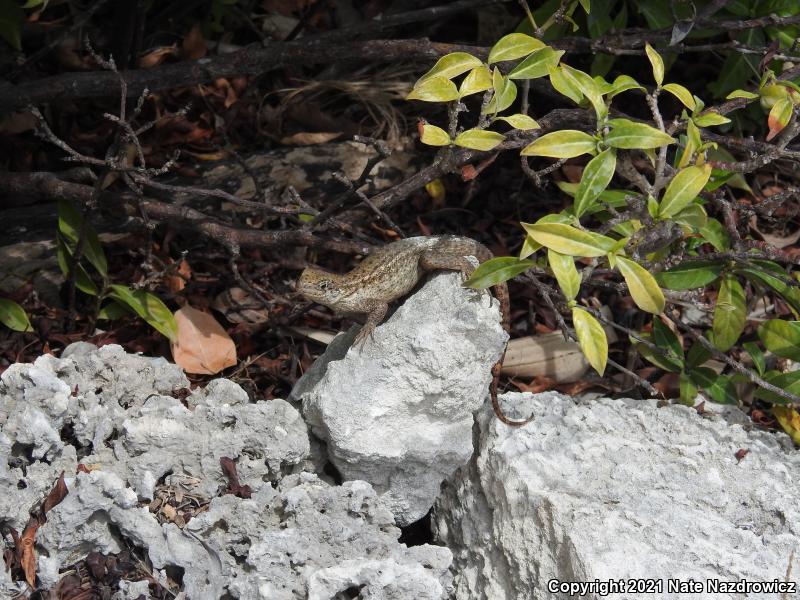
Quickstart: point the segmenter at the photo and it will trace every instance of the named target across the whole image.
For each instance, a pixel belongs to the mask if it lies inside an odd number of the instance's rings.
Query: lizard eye
[[[323,290],[327,290],[330,285],[330,282],[327,280],[323,280],[319,282],[319,288]]]

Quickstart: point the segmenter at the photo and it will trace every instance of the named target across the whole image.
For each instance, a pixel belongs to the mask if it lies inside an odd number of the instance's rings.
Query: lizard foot
[[[361,329],[356,336],[352,345],[354,347],[363,346],[367,338],[372,338],[375,328],[375,326],[367,323]]]

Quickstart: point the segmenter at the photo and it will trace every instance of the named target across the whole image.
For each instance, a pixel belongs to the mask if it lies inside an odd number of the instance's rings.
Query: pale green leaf
[[[406,100],[417,100],[429,102],[445,102],[455,100],[459,97],[459,92],[454,83],[449,79],[442,77],[432,77],[420,83],[406,96]]]
[[[769,113],[767,122],[769,130],[766,140],[769,141],[772,139],[785,128],[791,118],[794,108],[794,104],[790,98],[784,98],[777,101],[773,106]]]
[[[777,355],[797,362],[800,361],[800,322],[796,321],[788,321],[780,319],[772,319],[762,323],[758,329],[758,335],[763,342],[767,350]]]
[[[595,317],[585,310],[579,307],[572,307],[572,319],[579,345],[590,365],[602,376],[606,367],[608,356],[608,341],[604,330]]]
[[[726,96],[726,99],[729,100],[737,98],[754,99],[760,98],[758,94],[744,90],[738,89],[733,91]]]
[[[645,88],[629,75],[619,75],[610,86],[609,90],[607,93],[609,98],[612,98],[619,94],[632,89],[644,90]]]
[[[579,291],[581,282],[581,278],[575,266],[574,258],[557,252],[548,248],[548,259],[549,265],[567,301],[575,299]]]
[[[691,166],[679,171],[670,182],[663,196],[659,209],[659,217],[664,218],[672,217],[688,205],[701,191],[710,177],[712,168],[710,164],[706,164],[700,167]]]
[[[661,147],[676,142],[671,136],[649,125],[620,118],[621,119],[613,119],[608,122],[612,129],[605,137],[605,142],[612,147],[624,149],[648,149]]]
[[[676,97],[684,106],[690,110],[694,110],[696,106],[696,103],[693,95],[687,88],[679,84],[673,83],[668,83],[663,86],[663,89]]]
[[[655,81],[658,86],[662,86],[664,75],[664,64],[662,58],[658,53],[648,42],[645,47],[645,50],[652,67],[653,76]]]
[[[470,54],[463,52],[455,52],[444,56],[437,61],[434,66],[417,81],[415,88],[420,86],[423,82],[436,77],[451,79],[483,64],[481,60]]]
[[[527,115],[523,114],[514,114],[514,115],[498,117],[494,120],[498,120],[506,122],[516,129],[523,130],[531,130],[540,128],[539,124],[534,119]]]
[[[710,110],[698,116],[693,118],[694,123],[699,127],[708,127],[730,123],[730,119],[714,111]]]
[[[562,65],[565,77],[572,79],[585,97],[589,100],[595,110],[599,122],[607,116],[608,108],[604,101],[598,85],[591,76],[584,72],[566,65]]]
[[[443,130],[443,129],[425,122],[421,126],[422,133],[420,139],[422,143],[434,146],[445,146],[450,144],[451,142],[450,138],[447,132]]]
[[[612,238],[591,232],[582,230],[563,223],[537,223],[535,224],[522,224],[528,235],[543,246],[569,256],[588,257],[597,257],[607,255],[618,242]]]
[[[483,111],[483,114],[488,114],[501,112],[510,106],[516,98],[517,94],[517,89],[516,85],[506,77],[503,77],[499,70],[495,67],[493,74],[493,79],[494,95],[489,103]]]
[[[746,318],[746,310],[744,290],[736,277],[730,274],[724,274],[721,280],[714,313],[712,328],[714,345],[721,351],[726,351],[736,343],[744,329]]]
[[[488,59],[489,64],[502,61],[514,60],[528,55],[537,50],[544,48],[545,44],[539,40],[523,33],[512,33],[503,37],[494,45],[490,51]]]
[[[656,280],[650,272],[634,261],[617,255],[616,260],[617,267],[625,280],[632,298],[640,309],[657,315],[663,311],[665,303],[664,295]]]
[[[458,146],[476,150],[487,151],[492,149],[501,143],[506,138],[502,134],[491,131],[475,129],[470,129],[459,134],[454,140],[454,144]]]
[[[32,331],[32,327],[27,315],[22,307],[17,303],[9,299],[0,298],[0,322],[13,331],[23,332]]]
[[[464,79],[459,88],[459,95],[461,98],[476,93],[488,90],[493,86],[493,80],[491,71],[485,65],[481,65],[470,71]]]
[[[707,223],[708,218],[705,210],[700,204],[690,204],[671,218],[680,225],[684,225],[692,229],[698,230],[705,226]]]
[[[566,96],[572,100],[578,105],[584,97],[573,78],[569,77],[564,74],[563,66],[558,67],[550,67],[548,71],[551,84],[559,93]]]
[[[509,74],[509,79],[533,79],[543,77],[548,75],[550,69],[556,66],[565,52],[561,50],[554,50],[549,47],[544,47],[534,52],[524,60],[517,65]]]
[[[563,130],[549,133],[537,139],[522,150],[521,155],[526,156],[542,156],[556,158],[571,158],[582,154],[595,152],[597,142],[593,137],[581,131],[575,130]]]
[[[608,185],[613,177],[616,166],[616,155],[614,150],[608,148],[589,161],[584,170],[575,195],[574,206],[574,212],[577,217],[582,216]]]

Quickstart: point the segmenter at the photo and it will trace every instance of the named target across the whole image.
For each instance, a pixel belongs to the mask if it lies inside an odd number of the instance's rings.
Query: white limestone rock
[[[735,594],[668,594],[666,579],[703,581],[710,579],[762,581],[784,580],[791,553],[795,551],[794,581],[800,571],[800,454],[783,434],[747,430],[720,417],[699,416],[695,410],[681,406],[656,407],[655,402],[603,399],[584,404],[554,393],[504,395],[503,403],[521,405],[537,414],[536,420],[520,429],[507,429],[486,410],[480,413],[478,450],[473,461],[449,480],[435,510],[436,539],[454,550],[456,600],[567,598],[548,590],[548,580],[573,581],[651,579],[663,581],[663,592],[647,598],[741,598]],[[606,596],[610,598],[643,598],[635,593]],[[740,462],[735,456],[739,448],[749,451]]]
[[[417,293],[408,298],[387,322],[377,328],[373,337],[362,346],[350,350],[343,359],[329,362],[325,373],[313,387],[300,382],[304,414],[314,434],[327,443],[329,458],[346,480],[359,479],[368,480],[382,496],[402,526],[416,521],[427,513],[439,492],[440,483],[472,456],[473,412],[485,402],[493,365],[502,353],[507,337],[500,324],[497,301],[488,293],[462,288],[462,277],[456,273],[435,274]]]

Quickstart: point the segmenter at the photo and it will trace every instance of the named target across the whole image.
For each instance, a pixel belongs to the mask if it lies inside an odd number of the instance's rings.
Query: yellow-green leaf
[[[726,97],[727,100],[738,98],[755,99],[759,97],[758,94],[741,89],[737,89],[728,94]]]
[[[485,65],[480,65],[470,71],[464,79],[459,89],[459,96],[463,98],[468,95],[484,91],[490,89],[493,84],[492,72]]]
[[[25,332],[32,331],[32,327],[27,315],[22,307],[17,303],[8,299],[0,298],[0,322],[13,331]]]
[[[607,149],[589,161],[584,170],[575,195],[574,204],[574,212],[577,217],[582,216],[588,209],[610,182],[614,174],[616,165],[616,155],[614,149]]]
[[[566,96],[572,100],[578,105],[584,97],[573,78],[569,77],[564,74],[563,66],[558,67],[550,67],[548,71],[551,84],[558,92]]]
[[[111,297],[131,309],[155,329],[167,337],[171,342],[177,338],[177,324],[173,314],[159,298],[144,290],[131,290],[125,286],[113,284],[109,288]]]
[[[673,95],[687,108],[692,111],[696,108],[696,103],[693,95],[687,88],[681,85],[673,83],[668,83],[663,86],[663,89]]]
[[[708,127],[730,123],[731,120],[715,111],[708,111],[692,119],[698,127]]]
[[[502,111],[509,107],[514,101],[517,95],[517,89],[516,84],[501,74],[499,70],[495,67],[493,74],[493,79],[494,95],[489,103],[483,111],[483,114],[497,113]]]
[[[786,433],[791,437],[795,444],[800,445],[800,411],[791,407],[781,406],[773,406],[771,410]]]
[[[490,51],[488,59],[489,64],[502,61],[514,60],[528,55],[537,50],[545,47],[545,44],[539,40],[523,33],[512,33],[503,37],[494,45]]]
[[[664,64],[661,57],[648,42],[645,47],[647,56],[652,66],[653,77],[657,85],[661,87],[664,76]]]
[[[596,149],[596,140],[591,136],[581,131],[575,130],[562,130],[547,134],[537,139],[522,150],[521,155],[526,156],[542,156],[556,158],[569,158],[588,153],[594,153]]]
[[[542,248],[541,244],[532,239],[530,236],[526,235],[519,255],[519,259],[526,259],[537,251]]]
[[[406,100],[417,100],[429,102],[445,102],[454,100],[459,97],[459,92],[454,83],[450,80],[444,77],[433,77],[417,84],[407,96]]]
[[[84,228],[84,240],[83,254],[103,278],[107,279],[107,261],[96,231],[89,223],[85,223],[82,214],[69,202],[61,199],[58,203],[58,227],[72,254],[79,240],[81,228]]]
[[[534,261],[521,259],[514,257],[497,257],[486,261],[479,266],[472,274],[468,280],[463,283],[463,286],[474,289],[484,289],[508,280],[526,271],[535,265]]]
[[[573,323],[580,347],[591,366],[602,376],[606,367],[608,355],[608,341],[604,330],[595,317],[580,307],[572,307],[572,317]]]
[[[796,362],[800,360],[800,322],[794,321],[788,321],[781,319],[771,319],[761,324],[758,329],[758,335],[764,343],[766,349],[781,357],[788,358]]]
[[[644,90],[644,87],[631,77],[627,75],[619,75],[610,86],[609,90],[607,93],[609,98],[612,98],[619,94],[632,89]]]
[[[585,97],[589,100],[595,110],[598,120],[604,119],[607,114],[608,108],[604,101],[598,85],[591,76],[584,72],[566,65],[562,65],[565,77],[572,79]]]
[[[503,141],[505,136],[499,133],[491,131],[475,129],[470,129],[459,134],[454,140],[454,144],[458,146],[476,150],[487,151],[493,149]]]
[[[559,285],[567,300],[573,300],[577,295],[579,291],[581,282],[581,278],[575,266],[574,258],[557,252],[548,248],[548,261],[551,269]]]
[[[420,141],[425,144],[435,146],[445,146],[451,143],[448,133],[441,128],[426,122],[420,125],[421,133]]]
[[[727,351],[737,342],[744,329],[746,318],[746,310],[744,290],[736,277],[730,274],[724,274],[721,280],[715,308],[712,328],[714,345],[721,351]]]
[[[774,104],[768,116],[768,122],[769,131],[766,140],[769,141],[772,139],[785,128],[791,118],[794,107],[794,105],[790,98],[786,97],[779,100]]]
[[[677,223],[695,229],[700,229],[706,225],[708,220],[707,214],[704,208],[698,204],[690,204],[671,218]]]
[[[540,128],[539,124],[534,119],[527,115],[523,114],[513,114],[515,115],[497,117],[496,120],[498,120],[506,122],[516,129],[523,130],[531,130]]]
[[[649,125],[620,118],[609,120],[608,124],[613,128],[605,137],[606,143],[612,147],[624,149],[648,149],[661,147],[676,142],[671,136]]]
[[[437,61],[434,66],[417,81],[415,88],[419,86],[424,82],[435,77],[441,77],[447,79],[451,79],[481,65],[482,61],[473,55],[463,52],[455,52],[444,56]]]
[[[537,223],[535,224],[522,224],[528,235],[543,246],[569,256],[588,257],[596,257],[603,256],[612,250],[616,243],[615,239],[595,233],[578,229],[569,225],[561,223]]]
[[[663,311],[665,303],[665,299],[662,291],[652,274],[636,262],[621,256],[616,256],[616,264],[627,284],[632,298],[640,309],[657,315]]]
[[[691,166],[679,171],[670,182],[665,192],[659,208],[659,218],[667,218],[674,216],[684,208],[698,195],[710,178],[712,168],[710,164],[706,164],[700,167]]]
[[[509,79],[534,79],[548,75],[550,68],[555,67],[564,53],[564,51],[556,51],[549,47],[543,47],[533,53],[515,67],[509,74]]]

